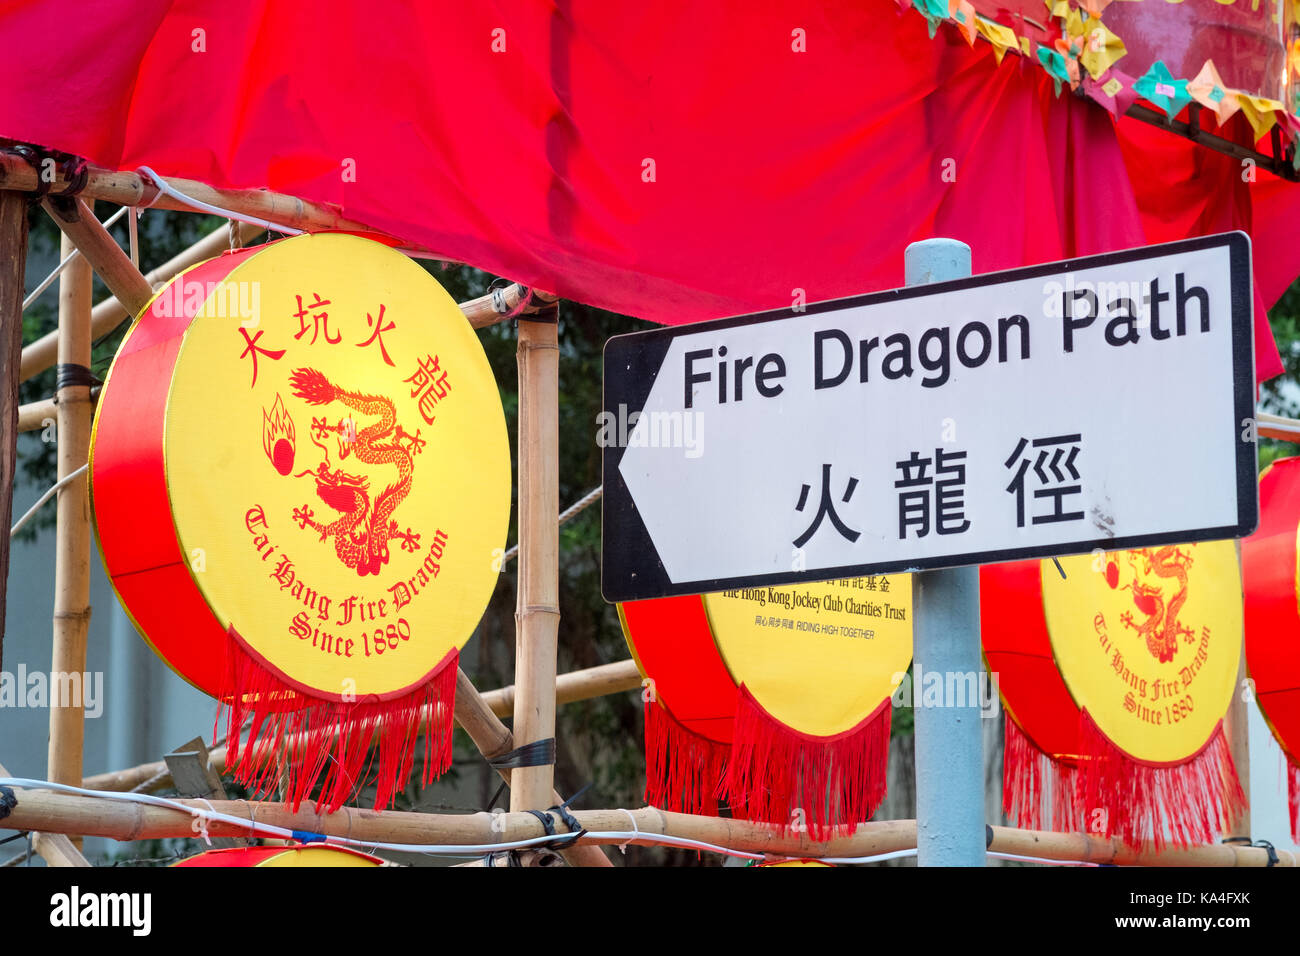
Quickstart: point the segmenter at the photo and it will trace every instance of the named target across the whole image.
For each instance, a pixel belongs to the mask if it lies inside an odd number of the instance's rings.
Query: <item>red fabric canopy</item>
[[[905,244],[939,234],[969,242],[980,272],[1234,228],[1253,232],[1259,303],[1271,303],[1300,271],[1300,249],[1286,234],[1300,207],[1300,189],[1260,173],[1259,184],[1244,183],[1238,163],[1131,120],[1116,125],[1101,107],[1054,91],[1036,63],[1009,54],[999,66],[986,42],[971,49],[949,24],[931,41],[923,17],[885,0],[700,5],[671,0],[639,7],[582,0],[462,5],[437,12],[422,6],[283,0],[231,4],[192,0],[99,0],[69,8],[46,0],[10,0],[0,11],[11,81],[0,94],[0,134],[62,149],[116,169],[140,166],[225,187],[265,187],[342,207],[350,217],[484,269],[588,303],[670,324],[790,304],[800,289],[809,302],[901,285]],[[1281,371],[1271,337],[1257,326],[1258,377]],[[795,29],[804,30],[806,53],[794,50]]]

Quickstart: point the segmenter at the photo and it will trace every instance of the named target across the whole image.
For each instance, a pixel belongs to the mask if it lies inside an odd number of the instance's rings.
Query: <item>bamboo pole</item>
[[[638,689],[641,685],[641,678],[633,660],[622,661],[560,675],[557,679],[557,703],[561,704]],[[127,791],[154,780],[147,793],[171,785],[166,762],[157,761],[86,777],[81,785],[90,790]],[[510,686],[478,695],[497,718],[511,716],[513,712],[514,686]],[[227,753],[225,745],[211,749],[210,764],[218,772],[224,772]],[[430,715],[426,712],[421,716],[420,733],[424,732]]]
[[[74,213],[66,215],[58,210],[46,199],[43,206],[65,235],[69,238],[120,303],[133,315],[141,311],[153,295],[153,288],[81,199],[75,200]]]
[[[1223,820],[1223,831],[1226,838],[1245,839],[1248,843],[1252,838],[1252,822],[1250,806],[1251,787],[1250,776],[1249,723],[1245,690],[1248,677],[1244,640],[1240,652],[1237,677],[1224,719],[1223,730],[1238,779],[1245,798],[1244,807],[1235,820]],[[1241,563],[1242,543],[1238,540],[1234,542],[1242,585],[1242,592],[1244,601],[1244,568]],[[1230,789],[1232,781],[1224,779],[1223,783],[1225,791]]]
[[[262,227],[244,223],[230,223],[211,232],[183,251],[144,276],[151,289],[156,289],[193,265],[219,255],[231,247],[231,226],[235,227],[236,244],[241,247],[264,231]],[[20,377],[25,381],[52,366],[56,360],[58,333],[52,332],[23,347]],[[111,333],[125,320],[136,316],[115,296],[110,296],[94,306],[91,315],[91,339],[97,340]]]
[[[1300,443],[1300,421],[1270,414],[1263,412],[1257,412],[1255,417],[1257,430],[1260,436],[1296,443]]]
[[[57,402],[55,397],[21,405],[18,410],[18,431],[22,433],[40,430],[51,424],[57,424]],[[90,399],[92,408],[97,400],[97,390],[92,388]]]
[[[343,216],[337,208],[262,189],[250,190],[218,189],[198,181],[164,176],[164,182],[177,191],[191,198],[238,214],[309,232],[329,230],[353,231],[384,235],[381,231]],[[117,172],[93,165],[87,168],[87,183],[79,195],[88,200],[103,200],[122,206],[141,206],[195,213],[194,207],[164,194],[147,178],[130,171]],[[0,188],[30,192],[37,187],[37,172],[24,158],[11,152],[0,151]],[[56,197],[66,189],[67,181],[60,169],[50,191]]]
[[[514,283],[500,291],[501,304],[506,308],[508,312],[500,312],[495,298],[491,293],[460,304],[460,308],[475,329],[479,329],[498,323],[506,319],[509,313],[517,309],[523,304],[522,314],[535,314],[557,302],[557,297],[550,293],[533,290],[531,300],[525,303],[528,291],[524,286]]]
[[[686,815],[647,807],[634,810],[606,809],[573,811],[580,825],[588,831],[623,834],[627,836],[583,837],[580,842],[599,845],[656,845],[655,836],[666,835],[741,851],[787,857],[862,857],[916,848],[915,820],[870,822],[818,844],[805,833],[736,819]],[[294,813],[281,803],[181,800],[183,804],[264,824],[365,841],[436,845],[485,845],[539,837],[545,833],[539,820],[526,813],[451,815],[369,810],[345,807],[330,815],[317,814],[305,807]],[[0,827],[51,832],[77,832],[124,841],[193,836],[191,813],[175,809],[32,790],[18,791],[18,804]],[[1221,844],[1190,848],[1132,849],[1115,840],[1087,835],[993,827],[989,851],[1060,861],[1076,861],[1126,866],[1266,867],[1270,861],[1266,848]],[[246,827],[214,821],[207,826],[211,836],[247,836]],[[1277,849],[1278,867],[1296,867],[1296,853]]]
[[[52,670],[71,700],[51,689],[48,759],[48,778],[54,782],[77,785],[82,778],[84,735],[84,682],[89,618],[90,530],[87,483],[84,475],[58,490],[56,536]],[[60,279],[58,319],[58,358],[61,367],[89,370],[91,358],[90,319],[93,275],[85,257],[78,257],[67,265]],[[57,426],[56,459],[59,480],[82,467],[88,458],[91,423],[90,386],[84,381],[79,384],[65,384],[56,391]],[[61,257],[66,257],[75,249],[70,236],[62,236]]]
[[[555,737],[556,671],[559,612],[558,601],[558,357],[557,323],[531,320],[518,322],[518,519],[520,550],[516,612],[515,702],[513,723],[516,745],[525,745]],[[510,810],[543,809],[553,791],[553,763],[517,769],[512,778]]]
[[[38,832],[32,832],[32,849],[52,867],[90,867],[89,863],[68,837],[61,833]],[[0,776],[7,777],[11,776],[4,766],[0,763]],[[4,822],[0,822],[0,826],[4,826]]]
[[[514,739],[511,732],[492,711],[464,672],[458,669],[456,699],[456,719],[466,731],[485,758],[490,760],[514,749]],[[613,866],[600,848],[590,846],[575,846],[561,852],[565,859],[575,866]],[[511,785],[513,771],[503,769],[498,772],[507,785]],[[552,789],[550,805],[559,806],[564,799]]]
[[[556,679],[556,704],[562,704],[641,689],[642,677],[633,660],[627,659],[622,661],[593,667],[560,675]],[[499,717],[512,716],[515,704],[516,690],[514,684],[482,694],[492,713]]]
[[[0,666],[3,666],[3,644],[10,549],[9,529],[12,522],[12,501],[17,461],[17,435],[20,377],[16,374],[21,362],[22,334],[22,304],[24,296],[27,235],[27,197],[17,192],[0,191],[0,387],[4,388],[0,401],[0,519],[3,523],[0,533]]]

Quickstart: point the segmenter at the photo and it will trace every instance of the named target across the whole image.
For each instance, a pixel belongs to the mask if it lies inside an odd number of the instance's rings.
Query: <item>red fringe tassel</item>
[[[854,826],[869,819],[886,794],[892,701],[887,697],[875,711],[856,726],[832,737],[817,737],[793,730],[771,717],[742,684],[740,691],[731,757],[720,793],[739,817],[794,828],[806,825],[817,840],[830,836],[836,828]]]
[[[1092,833],[1108,837],[1117,836],[1129,846],[1153,845],[1157,850],[1167,842],[1181,847],[1213,844],[1222,829],[1244,809],[1246,803],[1221,723],[1199,754],[1179,765],[1158,765],[1135,760],[1113,745],[1084,709],[1079,720],[1080,763],[1054,758],[1040,750],[1009,716],[1005,723],[1003,809],[1009,821],[1020,828]],[[1292,821],[1296,819],[1296,784],[1293,776]]]
[[[1081,710],[1079,740],[1084,759],[1080,770],[1075,804],[1089,816],[1087,830],[1118,837],[1133,848],[1151,843],[1158,851],[1166,842],[1185,847],[1208,844],[1247,807],[1221,721],[1202,750],[1188,761],[1175,765],[1158,765],[1135,760],[1118,749],[1098,728],[1086,710]]]
[[[429,681],[407,694],[391,699],[329,700],[304,693],[286,684],[232,638],[228,655],[227,682],[217,723],[225,711],[228,735],[228,761],[237,782],[260,795],[272,795],[283,782],[285,800],[295,812],[319,781],[318,807],[332,813],[365,783],[373,762],[370,758],[372,744],[376,746],[376,810],[385,809],[410,778],[422,715],[429,717],[424,739],[423,783],[428,785],[451,765],[453,717],[458,655],[453,649]],[[251,715],[246,741],[242,739],[244,721]]]
[[[1288,770],[1288,790],[1290,819],[1293,841],[1300,843],[1300,764],[1293,763],[1288,760],[1287,766]]]
[[[645,717],[646,801],[648,805],[671,811],[692,814],[718,815],[717,790],[725,774],[730,748],[693,732],[675,719],[664,707],[652,701],[645,701]]]
[[[1081,829],[1081,820],[1075,804],[1078,770],[1074,764],[1054,758],[1041,750],[1023,731],[1011,716],[1007,715],[1004,723],[1003,786],[1003,810],[1008,820],[1020,828],[1066,832]]]

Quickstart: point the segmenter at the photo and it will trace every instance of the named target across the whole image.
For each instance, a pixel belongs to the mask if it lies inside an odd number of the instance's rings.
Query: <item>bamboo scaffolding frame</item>
[[[611,833],[619,836],[583,836],[579,845],[657,845],[656,836],[669,836],[752,853],[794,858],[863,857],[916,848],[915,820],[869,822],[819,843],[788,829],[734,819],[687,815],[645,807],[637,809],[604,809],[572,811],[581,827],[594,833]],[[429,845],[484,845],[536,838],[545,835],[541,822],[528,813],[433,814],[344,808],[325,816],[304,808],[294,814],[284,804],[183,800],[183,804],[201,812],[207,810],[263,824],[363,841]],[[16,830],[74,831],[121,841],[193,836],[192,814],[184,810],[36,790],[18,791],[18,804],[0,826]],[[1263,847],[1220,844],[1192,848],[1134,849],[1119,842],[1088,835],[992,827],[988,851],[1063,862],[1073,861],[1124,866],[1268,867],[1270,851]],[[211,836],[247,836],[247,827],[211,820],[206,827]],[[1275,849],[1278,867],[1296,867],[1296,853]]]
[[[458,669],[455,712],[457,720],[466,731],[485,758],[490,760],[514,749],[514,737],[492,710],[463,671]],[[567,861],[577,866],[613,866],[601,849],[591,846],[575,846],[561,852]],[[508,786],[512,784],[512,770],[501,769],[497,771]],[[551,804],[557,806],[563,803],[563,798],[552,789]]]
[[[622,661],[559,675],[556,684],[557,703],[563,704],[638,689],[641,685],[641,678],[634,661],[628,659]],[[128,791],[150,782],[151,787],[141,792],[152,792],[170,785],[169,772],[165,761],[157,761],[86,777],[81,784],[84,788],[111,791]],[[491,713],[498,717],[507,717],[513,714],[514,685],[479,694]],[[211,749],[210,765],[219,772],[225,772],[227,749],[224,745]],[[421,718],[420,733],[427,727],[428,713]]]
[[[49,713],[48,778],[56,782],[75,785],[82,779],[84,736],[84,702],[81,676],[85,674],[88,627],[90,615],[90,521],[87,477],[83,476],[58,490],[54,591],[52,673],[78,676],[76,700],[51,699]],[[58,359],[61,367],[80,366],[88,371],[91,359],[92,270],[84,255],[68,263],[60,279],[58,315]],[[89,384],[65,384],[56,392],[57,424],[57,471],[60,481],[82,467],[88,458],[91,426],[91,404]],[[67,257],[75,248],[69,235],[62,236],[61,254]]]
[[[487,757],[512,750],[516,740],[497,718],[513,711],[519,740],[530,742],[553,735],[556,703],[639,687],[640,677],[631,661],[606,666],[628,672],[586,678],[594,692],[566,697],[564,681],[584,672],[555,678],[558,608],[558,348],[554,323],[520,322],[520,565],[515,685],[482,696],[459,673],[457,718]],[[629,842],[652,845],[654,835],[676,836],[754,852],[786,856],[863,856],[916,847],[915,821],[872,822],[820,845],[794,833],[742,821],[683,815],[645,809],[575,811],[585,829],[623,831],[632,827],[649,836]],[[492,843],[543,835],[541,823],[525,812],[452,816],[343,809],[328,818],[304,810],[294,815],[281,803],[214,802],[213,809],[265,823],[386,842]],[[40,830],[36,849],[52,863],[88,866],[62,834],[66,832],[123,839],[192,835],[191,816],[180,811],[39,791],[21,791],[19,805],[0,827]],[[230,240],[229,230],[218,230],[144,277],[79,199],[75,200],[79,221],[65,222],[46,200],[46,208],[115,295],[92,309],[87,325],[92,338],[108,333],[146,304],[156,284],[220,251]],[[1139,851],[1093,837],[994,827],[990,851],[1036,857],[1127,865],[1266,866],[1266,850],[1229,844],[1159,852]],[[194,181],[172,179],[165,182],[192,198],[250,216],[309,231],[332,229],[377,232],[326,207],[264,190],[219,190]],[[0,322],[18,320],[17,345],[21,347],[22,248],[18,257],[17,314],[10,314],[5,274],[14,255],[5,248],[5,211],[27,198],[8,191],[36,188],[36,172],[20,157],[0,150]],[[147,177],[92,167],[82,197],[129,205],[195,211],[185,203],[161,193]],[[473,327],[482,328],[518,314],[536,314],[556,299],[516,284],[460,305]],[[540,809],[559,800],[551,785],[553,766],[501,772],[512,782],[511,810]],[[53,332],[20,351],[19,374],[6,376],[16,396],[17,383],[49,367],[66,342]],[[63,415],[62,403],[52,399],[18,408],[15,396],[4,418],[8,426]],[[86,785],[130,787],[157,776],[161,762],[85,779]],[[1259,434],[1300,442],[1300,423],[1259,412]],[[586,837],[568,852],[576,863],[595,844],[622,841]],[[212,835],[246,836],[244,828],[213,822]],[[239,244],[259,231],[259,226],[236,226]],[[1296,866],[1294,854],[1279,850],[1280,866]],[[14,428],[0,439],[13,458]],[[225,747],[213,751],[212,766],[224,766]],[[51,194],[56,196],[68,185],[60,178]],[[78,408],[89,415],[89,395]],[[7,538],[0,563],[7,564]]]

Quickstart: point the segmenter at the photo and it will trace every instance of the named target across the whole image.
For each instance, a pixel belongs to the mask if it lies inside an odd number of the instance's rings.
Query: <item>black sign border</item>
[[[610,603],[713,592],[740,587],[775,586],[883,574],[956,567],[1158,545],[1246,537],[1258,526],[1257,442],[1255,435],[1255,376],[1253,342],[1253,283],[1250,236],[1237,231],[978,275],[966,278],[812,303],[800,311],[780,309],[615,336],[606,341],[603,353],[603,411],[618,423],[620,404],[630,413],[642,410],[673,339],[679,336],[903,300],[1018,281],[1226,246],[1229,251],[1234,408],[1233,428],[1252,437],[1239,443],[1236,461],[1238,524],[1165,534],[1093,539],[1062,544],[947,555],[915,562],[895,561],[675,583],[669,577],[618,468],[626,449],[614,443],[602,447],[602,596]],[[611,377],[611,368],[620,364],[625,367]]]

